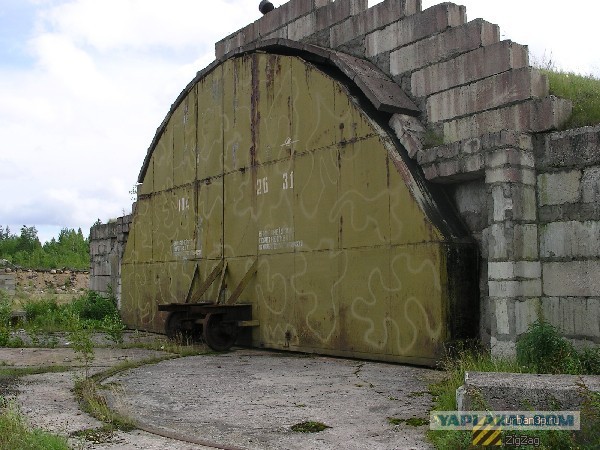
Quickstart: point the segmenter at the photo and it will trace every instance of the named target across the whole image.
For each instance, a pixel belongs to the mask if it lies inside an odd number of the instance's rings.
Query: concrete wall
[[[90,230],[90,269],[89,288],[100,293],[108,293],[110,289],[115,295],[120,307],[121,293],[121,263],[128,236],[130,223],[132,219],[131,215],[120,217],[113,222],[93,226]]]
[[[0,271],[0,290],[5,291],[9,295],[14,295],[16,287],[16,278],[14,273],[9,269],[5,269],[1,268]]]
[[[282,38],[329,48],[368,60],[396,83],[419,108],[419,114],[390,114],[389,127],[431,183],[443,184],[480,247],[483,262],[480,275],[481,311],[481,336],[495,354],[513,354],[517,338],[540,313],[575,341],[600,343],[600,212],[600,135],[598,127],[556,132],[572,112],[570,102],[549,95],[548,79],[536,69],[530,67],[527,46],[501,39],[498,26],[481,18],[468,22],[465,7],[445,2],[422,11],[421,0],[387,0],[368,9],[367,0],[292,0],[215,44],[217,59],[252,50],[252,45],[271,38]],[[115,285],[119,265],[110,263],[112,255],[120,255],[126,233],[107,228],[92,235],[92,277],[95,289],[103,290],[109,282]]]
[[[586,339],[600,344],[600,125],[546,135],[536,140],[535,148],[537,172],[537,200],[539,219],[539,241],[542,283],[541,309],[545,318],[555,325],[567,336],[576,341]],[[525,307],[525,314],[531,308]]]

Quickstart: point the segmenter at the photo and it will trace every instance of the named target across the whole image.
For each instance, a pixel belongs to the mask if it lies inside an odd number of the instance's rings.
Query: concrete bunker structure
[[[420,0],[387,0],[369,9],[366,0],[291,0],[216,44],[216,60],[187,85],[159,128],[140,171],[138,196],[131,222],[124,221],[117,239],[92,228],[92,286],[99,290],[121,282],[120,299],[123,318],[129,326],[161,332],[166,315],[158,312],[158,304],[195,302],[209,275],[222,259],[228,263],[222,290],[213,285],[202,294],[206,300],[227,299],[255,262],[257,270],[239,300],[251,305],[253,319],[259,323],[240,336],[240,342],[257,346],[433,365],[448,341],[479,335],[495,354],[512,354],[518,336],[541,314],[570,338],[581,343],[600,343],[600,235],[600,127],[552,133],[570,116],[570,102],[549,95],[548,78],[529,66],[527,47],[500,39],[498,26],[480,19],[467,22],[465,8],[448,2],[422,10]],[[117,253],[118,266],[103,264]]]

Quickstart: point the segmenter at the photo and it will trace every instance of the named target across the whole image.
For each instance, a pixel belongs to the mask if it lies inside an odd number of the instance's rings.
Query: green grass
[[[130,431],[136,428],[133,420],[110,409],[104,397],[100,392],[101,386],[91,377],[77,380],[75,383],[74,393],[78,399],[83,411],[91,415],[97,419],[103,422],[107,425],[107,429],[114,430]]]
[[[323,431],[326,429],[331,427],[323,423],[316,421],[307,421],[292,425],[291,430],[295,432],[308,433],[315,433]]]
[[[59,365],[54,366],[36,367],[0,367],[0,377],[19,377],[28,375],[32,375],[46,373],[57,373],[69,371],[71,367]]]
[[[573,111],[571,116],[564,126],[565,129],[575,128],[600,124],[600,79],[590,75],[586,76],[564,71],[541,69],[549,77],[550,94],[560,97],[571,100],[573,104]]]
[[[65,450],[69,449],[68,443],[66,438],[53,435],[42,430],[31,428],[27,423],[14,404],[9,403],[0,408],[0,450]]]

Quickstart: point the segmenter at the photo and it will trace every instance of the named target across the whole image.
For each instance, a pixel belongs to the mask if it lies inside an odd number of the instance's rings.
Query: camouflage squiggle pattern
[[[164,315],[156,310],[159,303],[184,302],[189,291],[198,288],[191,283],[197,266],[203,280],[223,256],[228,261],[227,290],[230,294],[257,256],[258,272],[241,296],[241,302],[253,304],[253,317],[261,322],[252,332],[252,344],[256,346],[430,364],[449,335],[447,323],[448,295],[447,238],[428,218],[419,199],[423,195],[402,162],[389,136],[365,114],[344,85],[297,57],[255,54],[229,59],[199,81],[174,112],[153,153],[138,194],[138,201],[122,267],[123,293],[123,317],[130,326],[162,332]],[[203,300],[215,300],[218,294],[212,289]]]

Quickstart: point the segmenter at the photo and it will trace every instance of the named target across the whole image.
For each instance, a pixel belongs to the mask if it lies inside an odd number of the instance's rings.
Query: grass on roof
[[[571,116],[564,126],[564,129],[569,129],[600,124],[600,79],[592,75],[581,75],[571,72],[566,72],[558,70],[553,70],[541,69],[549,77],[550,94],[567,99],[571,100],[573,104],[573,111]]]

